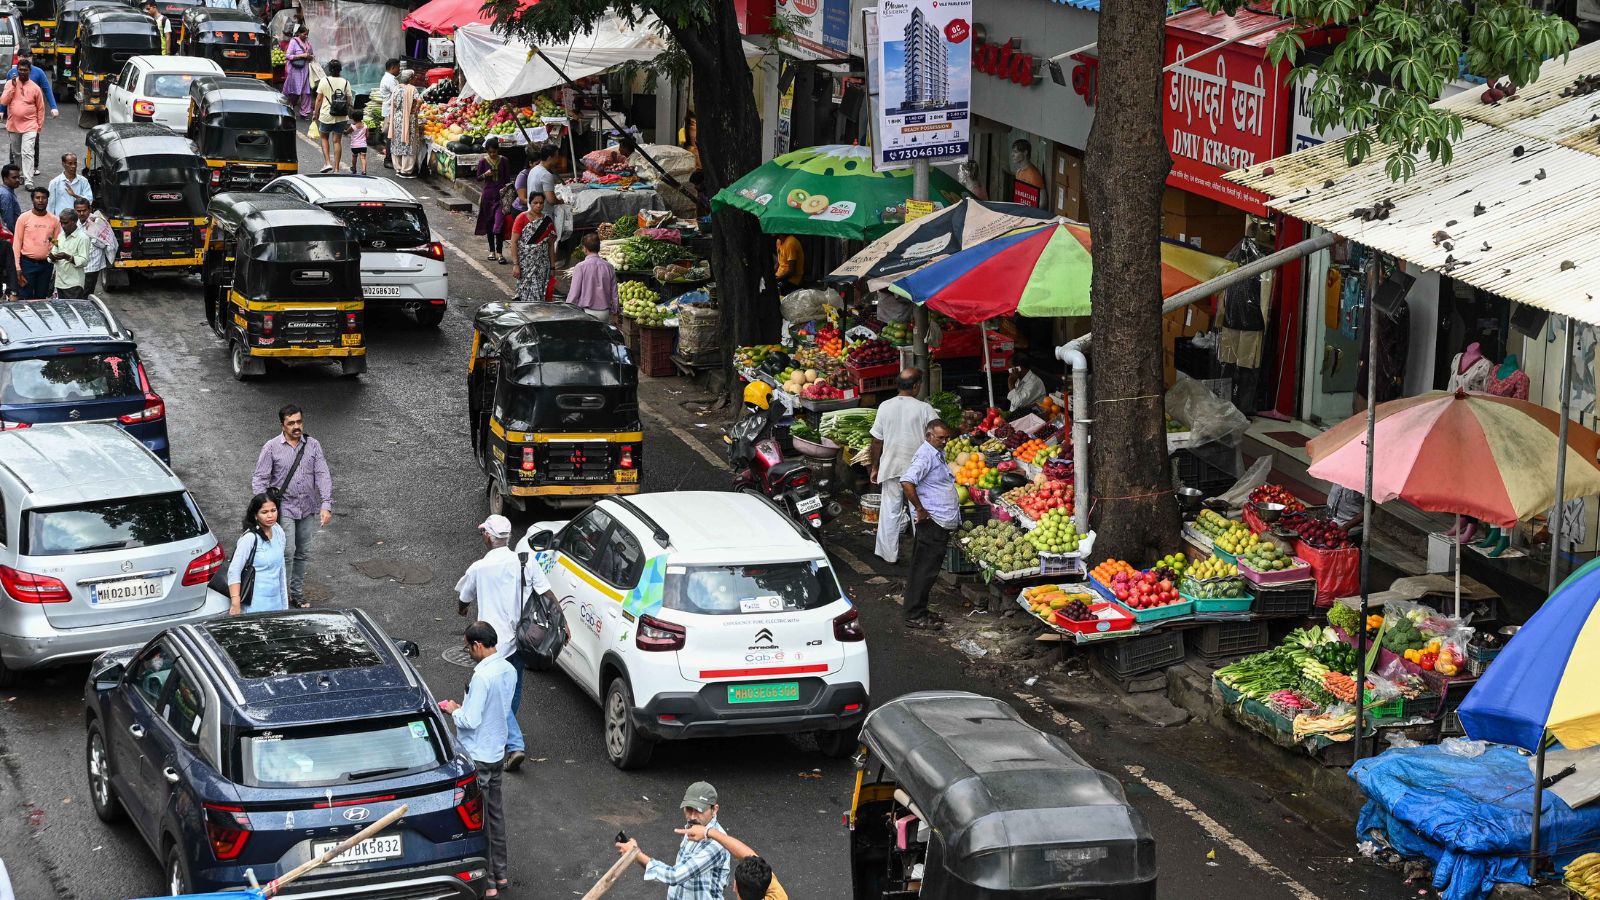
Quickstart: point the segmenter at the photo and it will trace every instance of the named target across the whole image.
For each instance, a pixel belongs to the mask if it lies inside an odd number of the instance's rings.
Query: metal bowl
[[[1275,522],[1287,508],[1284,504],[1272,503],[1258,503],[1255,508],[1258,515],[1263,522],[1270,523]]]
[[[1513,625],[1508,625],[1500,628],[1498,632],[1503,640],[1508,641],[1519,631],[1521,626]]]
[[[1186,512],[1196,512],[1200,509],[1204,495],[1202,491],[1191,487],[1183,486],[1175,489],[1175,493],[1180,509]]]

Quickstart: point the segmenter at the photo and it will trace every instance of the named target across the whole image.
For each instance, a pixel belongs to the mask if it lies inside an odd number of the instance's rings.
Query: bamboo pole
[[[634,863],[640,852],[637,847],[633,847],[626,853],[620,856],[617,860],[583,896],[580,900],[596,900],[608,892],[620,878],[627,868]]]

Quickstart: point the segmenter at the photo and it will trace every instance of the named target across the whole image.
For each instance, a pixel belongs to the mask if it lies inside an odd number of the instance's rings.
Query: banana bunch
[[[1564,884],[1573,894],[1586,900],[1600,900],[1600,853],[1587,853],[1567,865],[1564,874]]]

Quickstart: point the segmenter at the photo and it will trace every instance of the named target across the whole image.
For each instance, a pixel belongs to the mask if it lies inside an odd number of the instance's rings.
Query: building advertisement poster
[[[877,36],[868,49],[876,59],[880,83],[875,86],[878,102],[875,113],[882,145],[876,148],[880,168],[903,168],[921,159],[938,164],[965,161],[970,151],[971,39],[971,0],[883,0],[877,8]]]
[[[793,31],[783,42],[784,51],[798,58],[816,60],[843,59],[849,57],[850,17],[850,0],[777,0],[776,9],[780,15],[788,16]]]

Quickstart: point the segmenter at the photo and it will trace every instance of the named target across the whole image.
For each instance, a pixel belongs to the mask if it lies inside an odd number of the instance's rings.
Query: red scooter
[[[774,435],[776,424],[783,414],[776,403],[765,409],[748,406],[746,415],[729,429],[725,439],[729,446],[729,459],[734,472],[734,489],[754,491],[765,496],[783,508],[794,521],[804,527],[820,542],[822,538],[824,501],[813,482],[812,468],[801,461],[784,459],[781,448]]]

